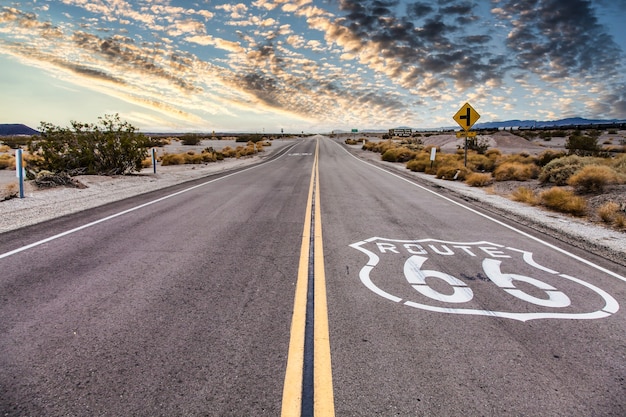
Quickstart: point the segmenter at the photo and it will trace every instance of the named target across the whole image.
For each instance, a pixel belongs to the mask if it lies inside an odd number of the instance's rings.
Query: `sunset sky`
[[[449,0],[427,1],[381,0],[259,0],[246,2],[157,0],[0,0],[0,123],[24,123],[36,129],[42,121],[68,127],[70,121],[95,122],[99,116],[116,113],[142,131],[257,132],[324,132],[355,129],[386,129],[401,126],[432,128],[456,125],[451,116],[467,101],[481,114],[481,122],[520,119],[550,120],[575,116],[604,119],[626,119],[626,0]]]

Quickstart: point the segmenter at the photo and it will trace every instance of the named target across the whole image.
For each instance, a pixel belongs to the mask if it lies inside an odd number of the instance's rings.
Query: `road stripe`
[[[314,297],[315,301],[314,306],[314,413],[315,417],[334,417],[334,401],[328,320],[324,258],[322,232],[322,225],[320,195],[319,164],[319,157],[315,159],[316,179],[315,205],[314,268]],[[319,141],[318,142],[315,155],[318,155]]]
[[[283,392],[281,416],[286,417],[299,417],[309,415],[310,411],[302,408],[303,390],[313,389],[313,416],[334,417],[334,402],[328,321],[323,251],[319,179],[319,140],[316,148],[310,183],[300,254],[298,274],[291,327],[290,340]],[[314,323],[313,350],[313,387],[303,384],[304,370],[305,335],[308,288],[310,271],[313,273],[314,303],[313,319]],[[313,248],[313,271],[310,270],[311,250]]]

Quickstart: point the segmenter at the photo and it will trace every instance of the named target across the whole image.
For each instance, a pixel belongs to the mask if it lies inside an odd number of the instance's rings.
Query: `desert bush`
[[[186,134],[181,138],[181,142],[183,145],[192,146],[199,145],[202,141],[203,137],[199,135],[195,134]]]
[[[568,151],[570,155],[574,155],[585,156],[594,155],[598,154],[600,150],[600,146],[598,144],[598,137],[592,134],[589,136],[583,136],[580,131],[576,131],[566,140],[565,147]]]
[[[397,147],[395,148],[390,148],[385,151],[382,155],[382,160],[389,162],[405,162],[410,160],[414,158],[417,153],[405,147]]]
[[[126,122],[122,122],[117,114],[100,117],[98,124],[85,124],[73,121],[70,128],[61,128],[45,122],[41,123],[41,137],[33,137],[28,146],[30,153],[39,157],[31,166],[37,171],[45,170],[53,172],[79,172],[89,174],[102,174],[109,175],[124,174],[141,169],[143,159],[148,155],[147,145],[150,141],[142,134],[138,134],[133,126]]]
[[[467,160],[468,168],[474,171],[485,171],[490,172],[494,170],[495,166],[495,159],[489,157],[481,154],[469,153]]]
[[[524,203],[532,205],[538,205],[540,201],[539,200],[535,192],[531,189],[527,187],[517,187],[511,194],[511,198],[515,201]]]
[[[76,188],[86,188],[83,184],[73,178],[69,173],[65,171],[57,172],[53,172],[42,170],[37,173],[33,181],[36,186],[40,188],[51,188],[59,186],[64,186]]]
[[[464,166],[462,162],[457,162],[453,164],[446,164],[437,168],[436,177],[441,179],[454,180],[464,181],[471,172],[471,171]]]
[[[484,187],[493,183],[493,178],[491,174],[483,173],[471,173],[466,177],[465,182],[472,187]]]
[[[617,202],[610,201],[605,203],[597,209],[597,213],[600,218],[606,223],[612,223],[620,213],[620,206]]]
[[[12,184],[7,184],[0,188],[0,201],[11,200],[9,199],[17,198],[19,194],[19,185],[16,183],[10,183]]]
[[[349,145],[357,145],[359,142],[358,141],[354,139],[349,138],[345,140],[345,143]]]
[[[485,154],[488,158],[496,160],[496,159],[502,155],[502,154],[500,150],[496,148],[493,148],[486,151]]]
[[[581,169],[585,165],[585,161],[581,157],[574,155],[554,159],[544,166],[539,176],[539,180],[543,183],[552,183],[558,185],[565,185],[571,176]]]
[[[565,152],[550,150],[546,150],[537,156],[536,160],[536,164],[540,167],[543,167],[553,160],[556,159],[560,158],[565,156]]]
[[[606,185],[619,182],[617,173],[610,167],[602,165],[586,165],[575,174],[570,177],[567,182],[570,185],[575,187],[578,192],[588,193],[591,192],[602,192]]]
[[[9,154],[1,154],[0,157],[0,170],[7,169],[15,169],[16,164],[15,157]]]
[[[613,161],[611,165],[615,171],[619,173],[619,174],[626,175],[626,154],[617,158]]]
[[[185,163],[185,159],[184,154],[164,154],[161,158],[161,166],[177,165],[181,165]]]
[[[421,152],[415,156],[415,158],[407,162],[406,168],[414,172],[422,172],[429,173],[431,165],[430,154],[425,152]]]
[[[35,138],[38,136],[25,136],[19,135],[21,136],[8,136],[2,137],[2,143],[7,146],[13,149],[18,149],[27,146],[31,139],[31,138]]]
[[[540,170],[533,164],[527,164],[516,162],[508,162],[500,165],[494,170],[494,177],[496,181],[507,181],[511,180],[520,181],[526,181],[532,178],[536,178]]]
[[[7,145],[0,145],[0,153],[5,153],[9,152],[11,148]]]
[[[153,162],[151,157],[147,157],[142,160],[142,168],[148,168],[152,167]]]
[[[543,205],[553,210],[578,216],[584,216],[587,209],[587,205],[585,199],[576,195],[571,191],[557,187],[552,187],[551,189],[541,192],[539,198]]]

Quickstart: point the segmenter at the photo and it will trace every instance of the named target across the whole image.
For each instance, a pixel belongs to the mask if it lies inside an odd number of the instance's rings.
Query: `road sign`
[[[475,137],[477,136],[477,132],[475,131],[460,131],[456,132],[456,138],[467,137]]]
[[[457,113],[452,117],[465,131],[469,130],[480,117],[480,116],[472,107],[469,103],[465,103]]]
[[[358,133],[358,129],[352,129],[352,133]]]

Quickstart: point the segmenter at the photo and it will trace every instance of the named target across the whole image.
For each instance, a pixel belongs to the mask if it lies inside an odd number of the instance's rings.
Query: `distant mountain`
[[[0,124],[0,136],[6,136],[27,135],[29,136],[41,133],[23,124]]]
[[[619,120],[615,119],[607,120],[594,120],[577,117],[575,118],[569,118],[552,121],[520,120],[511,120],[499,122],[478,123],[474,125],[474,129],[488,129],[518,127],[528,128],[537,127],[549,127],[570,126],[600,124],[605,124],[626,123],[626,120]]]

